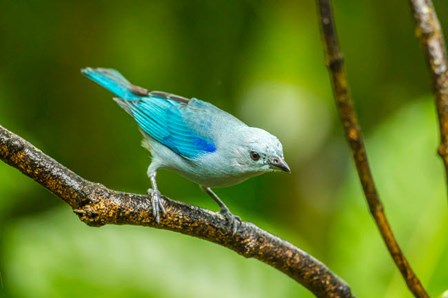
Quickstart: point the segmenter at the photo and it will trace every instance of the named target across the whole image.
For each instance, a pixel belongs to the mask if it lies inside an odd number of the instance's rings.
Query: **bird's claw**
[[[151,197],[152,208],[154,217],[157,223],[160,223],[160,213],[164,214],[162,215],[166,214],[166,211],[162,203],[160,191],[151,189],[148,189],[148,195],[152,196]]]
[[[227,221],[228,221],[232,228],[232,235],[235,235],[238,229],[238,227],[241,223],[241,220],[239,216],[236,216],[231,213],[229,209],[224,208],[222,209],[221,209],[219,213],[223,215]]]

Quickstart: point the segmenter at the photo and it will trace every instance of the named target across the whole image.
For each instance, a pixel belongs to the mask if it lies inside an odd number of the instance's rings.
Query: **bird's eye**
[[[252,151],[250,151],[250,156],[252,160],[257,161],[260,159],[260,155],[256,152]]]

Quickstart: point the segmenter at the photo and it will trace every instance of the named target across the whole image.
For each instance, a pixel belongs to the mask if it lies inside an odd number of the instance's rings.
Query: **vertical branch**
[[[417,297],[428,297],[428,295],[410,266],[402,252],[387,220],[382,203],[379,197],[369,165],[361,131],[353,105],[349,89],[347,78],[344,67],[344,60],[343,55],[340,49],[330,0],[317,0],[318,8],[320,15],[320,22],[322,37],[323,38],[326,62],[331,78],[333,90],[340,118],[343,124],[346,138],[349,143],[366,199],[371,213],[386,245],[396,265],[400,271],[410,291]]]
[[[448,72],[447,74],[448,65],[446,49],[445,43],[440,24],[431,0],[410,0],[409,2],[414,18],[416,35],[420,42],[425,54],[428,67],[431,76],[433,92],[434,92],[439,121],[440,137],[440,144],[438,148],[438,152],[444,163],[447,182],[448,182]]]

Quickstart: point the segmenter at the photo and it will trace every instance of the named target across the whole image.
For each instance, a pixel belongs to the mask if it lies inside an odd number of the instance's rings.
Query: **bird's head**
[[[255,173],[260,173],[272,171],[282,171],[290,173],[291,171],[288,165],[284,160],[282,144],[280,142],[277,137],[274,136],[264,130],[258,128],[248,127],[246,133],[243,134],[243,139],[239,141],[245,145],[240,147],[239,153],[240,157],[239,159],[241,164],[245,166],[245,168]]]

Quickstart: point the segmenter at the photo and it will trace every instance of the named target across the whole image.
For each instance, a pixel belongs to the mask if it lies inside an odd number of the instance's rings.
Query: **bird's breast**
[[[218,152],[208,155],[210,156],[205,156],[193,161],[189,161],[190,166],[186,167],[182,167],[177,169],[182,175],[198,184],[210,187],[224,187],[238,184],[250,178],[262,174],[255,172],[248,172],[238,164],[229,159],[222,157]]]

